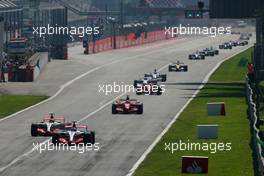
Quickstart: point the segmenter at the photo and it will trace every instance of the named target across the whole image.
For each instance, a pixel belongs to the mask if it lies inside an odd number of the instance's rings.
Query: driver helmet
[[[77,130],[77,126],[75,121],[73,121],[72,124],[72,128],[75,132]]]
[[[54,123],[55,122],[54,117],[54,113],[50,113],[50,118],[49,122]]]

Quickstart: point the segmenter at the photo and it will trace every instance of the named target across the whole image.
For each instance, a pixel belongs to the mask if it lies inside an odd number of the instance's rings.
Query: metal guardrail
[[[257,110],[256,105],[253,99],[253,91],[250,85],[249,79],[247,77],[246,82],[246,97],[249,110],[248,112],[249,118],[251,122],[252,139],[254,158],[255,164],[257,164],[257,166],[255,166],[255,169],[256,175],[263,176],[264,174],[264,160],[263,156],[264,148],[264,143],[261,139],[259,135],[260,130],[259,129],[257,126],[258,119],[257,114]]]

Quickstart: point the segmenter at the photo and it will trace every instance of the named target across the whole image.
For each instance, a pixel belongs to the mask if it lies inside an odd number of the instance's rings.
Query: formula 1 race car
[[[198,52],[189,55],[189,59],[192,60],[204,60],[205,58],[205,53],[204,52],[200,52],[196,51]]]
[[[144,77],[150,79],[154,81],[161,82],[159,81],[163,82],[166,82],[167,78],[167,75],[166,74],[162,74],[160,73],[155,69],[153,73],[145,74],[144,73]]]
[[[78,125],[74,122],[72,123],[66,124],[64,127],[64,129],[57,132],[52,135],[52,143],[55,145],[60,144],[58,143],[71,145],[76,144],[76,145],[81,143],[84,144],[95,144],[95,132],[93,131],[88,130],[88,126],[86,125]]]
[[[232,43],[228,42],[224,42],[226,43],[219,45],[219,49],[232,49]]]
[[[250,37],[252,37],[252,34],[250,33],[251,34],[247,33],[243,33],[241,34],[239,39],[242,40],[250,40]]]
[[[212,48],[207,48],[202,51],[205,53],[205,56],[214,56],[219,54],[219,50],[216,50],[211,47]]]
[[[62,117],[53,117],[55,116],[51,113],[50,117],[44,118],[41,122],[37,123],[35,123],[31,124],[31,136],[50,136],[54,133],[64,128],[65,123],[65,119]]]
[[[188,65],[185,65],[184,63],[177,61],[178,62],[169,64],[168,71],[171,72],[173,71],[178,72],[187,72],[188,70]]]
[[[161,95],[163,91],[162,90],[161,86],[159,85],[158,85],[157,81],[149,80],[151,81],[146,82],[144,81],[140,83],[140,82],[137,83],[136,88],[136,94],[139,95]]]
[[[138,84],[147,84],[152,81],[153,83],[152,77],[144,77],[143,79],[135,80],[134,79],[134,84],[133,84],[135,88],[136,88]],[[156,80],[155,82],[157,82]]]
[[[112,107],[112,114],[119,114],[117,113],[126,114],[134,113],[139,114],[143,114],[143,103],[140,102],[135,99],[130,99],[128,95],[126,99],[119,99],[113,102]]]
[[[239,46],[243,46],[248,45],[248,41],[237,41],[238,45]]]

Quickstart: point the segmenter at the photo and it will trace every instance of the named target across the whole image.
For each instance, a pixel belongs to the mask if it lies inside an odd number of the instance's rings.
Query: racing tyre
[[[91,143],[94,144],[95,144],[95,132],[93,130],[91,133],[92,140]]]
[[[168,71],[171,72],[172,71],[171,66],[169,66]]]
[[[184,68],[184,72],[187,72],[188,70],[188,66],[185,66]]]
[[[157,93],[157,95],[162,95],[162,90],[159,86]]]
[[[143,114],[143,104],[139,104],[141,105],[138,105],[138,109],[137,114]]]
[[[39,127],[35,124],[31,124],[31,136],[36,137],[34,136],[38,136],[37,129]]]
[[[58,136],[57,135],[53,135],[52,137],[52,141],[53,145],[58,145]]]
[[[95,143],[95,132],[93,131],[90,133],[86,133],[83,138],[84,144],[90,144],[88,143],[93,144]]]
[[[133,83],[134,87],[137,87],[137,84],[141,83],[143,81],[135,80],[134,81],[134,85]]]
[[[112,114],[117,114],[117,109],[116,111],[117,106],[114,104],[112,104]]]
[[[140,91],[136,91],[136,95],[142,95],[142,92]]]
[[[163,75],[161,75],[162,81],[161,79],[162,82],[166,82],[167,79],[167,75],[165,74]]]
[[[219,51],[217,49],[215,52],[215,55],[219,55]]]

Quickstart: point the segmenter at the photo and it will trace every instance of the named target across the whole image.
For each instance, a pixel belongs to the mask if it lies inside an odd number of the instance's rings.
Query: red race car
[[[83,143],[84,144],[95,144],[95,132],[93,131],[88,130],[88,126],[86,125],[77,125],[74,121],[73,123],[67,124],[66,124],[64,129],[57,132],[52,135],[52,143],[56,145],[57,144],[61,143],[70,145]]]
[[[54,113],[53,115],[51,112],[50,117],[48,117],[44,118],[41,122],[37,123],[35,123],[31,124],[31,136],[50,136],[54,133],[62,129],[64,129],[65,123],[65,118],[61,117],[54,117]]]
[[[130,99],[128,95],[126,99],[119,99],[115,101],[112,105],[112,114],[119,114],[117,113],[127,114],[134,113],[139,114],[143,114],[143,103],[140,102],[135,99]]]

